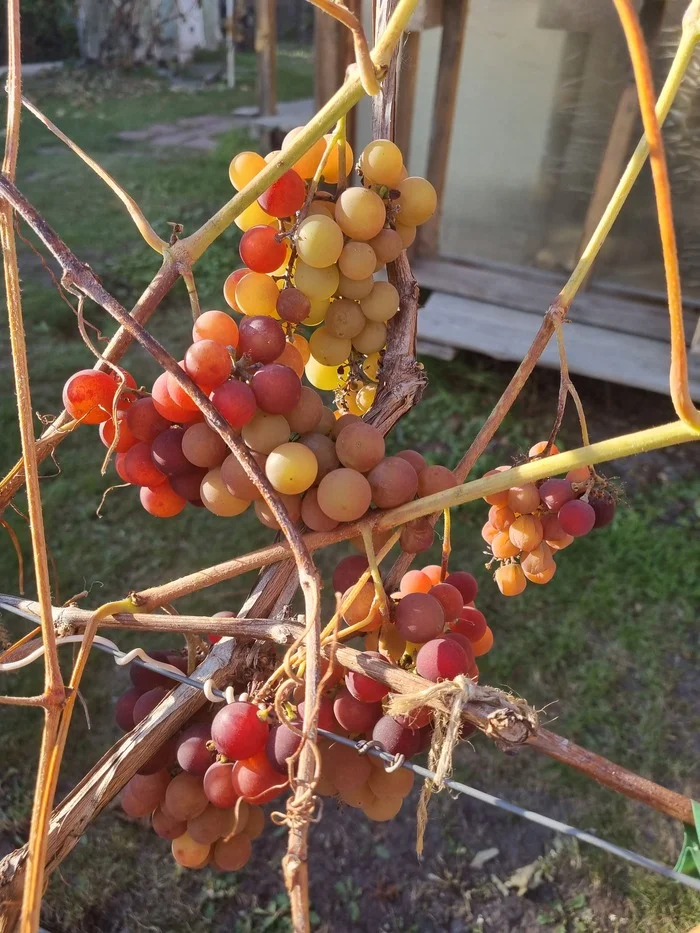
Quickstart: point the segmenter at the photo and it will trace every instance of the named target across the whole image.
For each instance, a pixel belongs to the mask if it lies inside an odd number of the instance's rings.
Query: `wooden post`
[[[276,25],[276,0],[256,0],[255,48],[257,57],[257,76],[259,111],[261,116],[274,115],[277,111],[277,90],[276,57],[277,32]]]
[[[234,24],[235,18],[235,7],[234,0],[226,0],[225,36],[226,40],[226,62],[227,86],[231,89],[235,88],[235,28]]]
[[[416,243],[416,252],[425,257],[437,254],[442,210],[442,199],[444,194],[458,88],[468,9],[468,0],[449,0],[443,7],[443,32],[439,58],[439,70],[434,101],[427,176],[437,190],[438,206],[431,220],[419,228]]]
[[[354,52],[352,34],[348,29],[318,8],[314,8],[315,91],[315,103],[317,111],[327,102],[343,83],[347,69],[354,61]],[[355,131],[356,122],[354,107],[347,115],[346,124],[346,137],[351,146],[355,148]],[[346,0],[345,6],[360,19],[362,15],[362,0]]]
[[[398,85],[396,109],[395,142],[400,148],[406,163],[410,158],[410,148],[415,102],[420,46],[420,31],[407,33],[399,60],[398,69]]]

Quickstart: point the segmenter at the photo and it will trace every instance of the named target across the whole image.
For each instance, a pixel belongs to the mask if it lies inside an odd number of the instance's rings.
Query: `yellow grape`
[[[371,293],[362,300],[360,304],[363,313],[369,321],[386,322],[396,315],[399,309],[399,295],[397,290],[390,282],[375,282]]]
[[[332,391],[340,387],[346,376],[346,368],[334,366],[326,366],[320,363],[312,356],[311,356],[305,367],[306,376],[310,384],[321,391]]]
[[[208,859],[210,851],[210,843],[203,844],[197,842],[186,832],[179,837],[173,840],[171,844],[171,849],[173,857],[178,864],[186,868],[194,869],[202,867]]]
[[[265,466],[265,472],[272,485],[278,492],[288,495],[294,495],[304,492],[312,486],[318,471],[318,463],[314,454],[309,448],[300,443],[290,442],[281,445],[271,452],[267,459]]]
[[[395,224],[395,228],[401,239],[404,249],[408,249],[412,245],[415,240],[417,231],[415,225],[404,224],[397,221]]]
[[[349,279],[342,272],[339,276],[339,282],[335,294],[351,300],[360,300],[368,296],[374,287],[374,280],[372,275],[362,279]]]
[[[371,806],[374,802],[375,796],[368,784],[363,784],[358,787],[340,792],[340,799],[348,806],[358,809],[363,809],[367,806]]]
[[[333,264],[325,268],[315,268],[300,260],[295,265],[294,280],[294,285],[310,299],[329,299],[337,289],[340,279],[337,266]]]
[[[307,179],[312,178],[314,175],[326,148],[324,140],[320,139],[308,150],[302,155],[292,167],[302,178]],[[286,135],[282,143],[282,151],[287,150],[298,134],[306,128],[301,126],[293,129]]]
[[[242,428],[242,437],[247,446],[259,453],[268,454],[274,449],[288,440],[290,433],[289,424],[282,415],[270,414],[258,411],[247,425]]]
[[[311,334],[309,342],[311,354],[317,361],[327,366],[339,366],[346,362],[351,351],[352,347],[350,339],[333,336],[326,326],[321,326]]]
[[[268,164],[272,163],[281,153],[281,150],[273,150],[267,154],[264,158],[265,163]]]
[[[331,304],[326,315],[325,326],[329,333],[338,338],[351,338],[359,334],[365,324],[365,317],[358,303],[340,297]]]
[[[380,356],[379,352],[374,352],[368,355],[362,365],[363,372],[367,377],[374,382],[378,382],[380,365]]]
[[[322,269],[332,265],[338,261],[344,246],[343,232],[339,226],[332,218],[319,214],[305,218],[299,226],[296,238],[296,243],[298,254],[301,260],[313,268]]]
[[[400,195],[397,203],[400,209],[399,216],[403,225],[419,225],[425,223],[433,214],[437,205],[437,194],[434,187],[427,179],[417,176],[410,176],[401,181],[398,187]]]
[[[395,261],[404,249],[403,241],[400,235],[397,231],[390,228],[384,228],[369,243],[375,254],[379,264],[385,264]]]
[[[256,200],[240,214],[235,219],[235,224],[244,232],[256,225],[270,225],[276,223],[276,219],[263,210]]]
[[[222,517],[233,517],[241,514],[250,506],[250,501],[233,496],[228,490],[221,477],[221,471],[218,467],[209,471],[202,480],[200,487],[200,496],[206,509],[216,515]]]
[[[365,279],[373,275],[377,260],[377,256],[370,243],[359,241],[349,241],[344,247],[338,260],[341,275],[353,280]]]
[[[360,417],[364,414],[357,403],[357,392],[354,390],[348,390],[343,397],[343,403],[347,411],[351,414]]]
[[[365,179],[372,184],[394,187],[400,182],[403,165],[403,159],[400,149],[392,141],[385,139],[378,139],[369,143],[362,152],[360,159],[360,169]]]
[[[308,315],[302,322],[305,326],[316,326],[325,320],[330,304],[330,298],[322,299],[310,299],[310,311]]]
[[[236,287],[235,298],[236,303],[243,314],[253,316],[262,316],[278,317],[276,310],[276,305],[279,295],[279,291],[274,280],[264,273],[250,272],[241,279]]]
[[[337,184],[339,177],[339,145],[334,145],[331,150],[327,161],[323,171],[323,177],[324,181],[330,184]],[[345,178],[349,175],[352,170],[354,159],[353,151],[349,143],[346,140],[345,147]],[[327,135],[323,137],[326,144],[331,141],[331,135]]]
[[[264,158],[259,153],[251,151],[245,151],[235,155],[229,166],[229,174],[230,180],[235,189],[239,191],[254,179],[259,172],[267,166]]]
[[[365,241],[370,240],[379,234],[386,221],[386,209],[383,201],[373,190],[356,187],[347,189],[342,192],[336,203],[335,220],[346,235],[355,240]]]
[[[373,405],[377,390],[377,385],[365,385],[358,390],[356,394],[356,405],[362,415],[368,412]]]
[[[353,347],[361,353],[367,355],[378,351],[382,349],[386,342],[386,325],[381,322],[368,320],[363,329],[352,341]]]
[[[505,596],[510,597],[518,595],[523,592],[527,585],[527,581],[524,572],[518,564],[504,564],[495,571],[494,578],[501,593]]]
[[[398,797],[405,798],[410,792],[414,783],[414,775],[409,769],[399,768],[395,771],[387,772],[383,765],[373,769],[368,782],[370,788],[376,797]]]
[[[399,796],[386,796],[382,797],[376,797],[373,802],[363,807],[363,811],[370,820],[378,822],[383,822],[391,820],[397,815],[401,808],[403,801],[403,797]]]
[[[308,211],[308,216],[319,215],[329,216],[332,220],[334,217],[334,202],[330,201],[315,200],[311,202]]]

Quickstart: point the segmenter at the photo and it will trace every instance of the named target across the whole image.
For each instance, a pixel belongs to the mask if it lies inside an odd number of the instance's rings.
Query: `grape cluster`
[[[611,523],[616,512],[616,499],[607,482],[591,472],[589,467],[585,466],[568,471],[565,478],[551,478],[521,485],[484,497],[491,507],[482,533],[493,559],[499,563],[493,576],[501,593],[506,596],[517,596],[523,592],[528,582],[546,585],[556,572],[555,554],[569,546],[574,540]],[[529,450],[529,459],[559,453],[555,445],[539,442]],[[508,471],[510,467],[506,465],[487,472],[486,476]]]
[[[345,188],[335,196],[320,188],[307,206],[308,183],[319,167],[329,136],[316,144],[235,222],[244,231],[239,250],[244,267],[233,272],[225,282],[224,297],[231,308],[245,315],[267,315],[282,320],[291,334],[298,325],[314,328],[308,341],[297,345],[302,357],[293,361],[304,370],[309,383],[319,390],[334,391],[339,409],[358,415],[366,414],[374,400],[388,324],[399,310],[399,294],[392,284],[374,277],[415,240],[416,227],[431,218],[437,203],[435,189],[425,178],[408,176],[399,148],[387,139],[374,140],[362,151],[357,168],[363,186]],[[240,190],[279,154],[275,151],[264,158],[255,152],[242,152],[232,160],[229,173],[233,186]],[[347,179],[353,167],[353,149],[345,142],[345,167],[341,169],[337,146],[332,149],[322,177],[326,185],[336,185],[342,172]],[[288,148],[302,128],[298,127],[285,136],[281,152]]]
[[[423,178],[408,178],[399,149],[387,140],[376,140],[363,151],[359,162],[363,186],[345,189],[336,196],[321,190],[308,204],[309,184],[326,149],[321,140],[235,221],[244,232],[239,252],[246,265],[226,278],[223,295],[231,308],[243,315],[238,321],[221,310],[206,310],[193,324],[192,341],[179,364],[242,439],[282,500],[293,522],[301,521],[312,531],[326,532],[365,515],[371,505],[384,510],[456,484],[449,469],[427,466],[421,455],[410,451],[386,458],[382,433],[360,419],[373,400],[388,320],[398,311],[399,297],[392,284],[374,280],[374,274],[398,255],[435,208],[434,188]],[[72,417],[100,426],[100,435],[107,448],[114,444],[116,472],[125,483],[140,487],[140,502],[151,515],[164,518],[177,516],[189,502],[222,517],[236,517],[252,504],[261,523],[276,530],[278,523],[235,455],[204,421],[200,411],[170,372],[160,374],[148,395],[137,391],[133,378],[123,370],[128,391],[121,395],[115,419],[111,411],[119,380],[114,375],[85,369],[71,377],[64,388],[64,406]],[[232,160],[229,173],[235,188],[244,187],[268,163],[260,154],[243,151]],[[416,553],[432,544],[432,526],[425,520],[407,526],[401,540],[403,549]],[[323,171],[323,180],[333,185],[339,178],[338,152],[335,146]],[[326,407],[318,390],[336,390],[337,411]],[[353,155],[346,143],[345,177],[351,172]],[[315,328],[308,340],[297,327]],[[283,147],[289,146],[299,129],[287,135]]]
[[[191,719],[177,736],[167,741],[125,786],[121,795],[121,805],[126,814],[134,818],[150,817],[152,827],[158,836],[170,841],[174,859],[185,868],[202,868],[209,865],[221,871],[237,871],[251,858],[251,841],[262,833],[265,821],[262,805],[283,794],[288,786],[286,761],[280,767],[275,756],[274,734],[258,707],[249,702],[236,701],[216,711],[207,706]],[[132,665],[130,671],[133,687],[119,698],[115,711],[117,723],[125,732],[137,724],[164,698],[173,683],[163,675]],[[153,652],[151,656],[186,669],[182,657],[176,653]]]

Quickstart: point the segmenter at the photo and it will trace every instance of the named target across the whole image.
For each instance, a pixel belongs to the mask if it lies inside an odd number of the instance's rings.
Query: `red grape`
[[[135,703],[133,709],[134,723],[137,724],[147,717],[152,711],[159,704],[169,691],[169,687],[157,686],[141,695]]]
[[[274,227],[263,225],[257,225],[249,228],[243,235],[239,245],[239,253],[242,260],[250,270],[261,273],[273,273],[284,263],[287,253],[287,248],[284,242],[277,239],[277,232]]]
[[[335,717],[343,729],[350,733],[365,733],[372,729],[382,715],[382,706],[380,702],[364,702],[355,698],[346,687],[338,693],[333,705]]]
[[[170,485],[173,491],[179,496],[191,503],[197,505],[201,504],[200,493],[201,483],[208,470],[202,468],[198,469],[191,467],[188,471],[170,477]]]
[[[238,701],[226,706],[217,713],[213,720],[211,728],[212,738],[218,751],[231,759],[243,759],[251,757],[264,748],[269,731],[268,725],[259,718],[257,707],[250,703]]]
[[[134,707],[141,694],[141,692],[132,687],[119,697],[116,703],[114,712],[117,725],[122,731],[127,732],[131,730],[134,726]]]
[[[403,726],[391,716],[385,715],[375,724],[372,733],[372,738],[382,744],[386,751],[393,755],[402,753],[407,759],[419,752],[420,736],[418,730],[412,730]]]
[[[161,415],[157,410],[152,399],[148,397],[137,398],[132,405],[126,410],[126,424],[130,431],[137,440],[150,443],[161,433],[171,426],[171,422]]]
[[[263,773],[259,770],[254,770],[243,761],[238,761],[234,766],[232,777],[233,787],[245,801],[257,804],[264,804],[283,794],[288,785],[288,780],[268,763],[267,770]]]
[[[474,656],[472,643],[466,635],[456,631],[451,631],[440,637],[452,640],[459,644],[465,654],[469,666],[467,670],[467,674],[474,663]]]
[[[295,372],[288,367],[277,363],[271,363],[260,368],[253,376],[250,383],[258,407],[263,411],[269,414],[286,414],[292,410],[300,400],[302,386],[299,378]]]
[[[435,586],[432,586],[428,592],[440,602],[444,613],[446,622],[450,623],[457,619],[462,609],[464,600],[462,594],[456,587],[449,583],[441,583]]]
[[[150,445],[143,442],[138,442],[127,451],[123,463],[124,472],[131,484],[142,486],[155,487],[166,480],[165,474],[157,467],[152,458]]]
[[[203,784],[204,792],[207,798],[214,806],[224,809],[234,806],[239,796],[233,786],[232,779],[233,763],[215,762],[209,766],[204,775]]]
[[[440,603],[437,599],[429,594],[421,593],[412,593],[403,597],[397,605],[395,617],[397,630],[406,641],[418,644],[427,642],[443,631],[445,620],[444,612]]]
[[[406,553],[413,554],[417,554],[429,550],[433,543],[435,534],[434,528],[432,523],[428,517],[423,517],[404,524],[402,529],[399,541],[401,549]]]
[[[565,479],[555,478],[551,478],[543,482],[539,488],[540,501],[552,512],[556,512],[567,502],[575,498],[575,494],[572,487],[571,483]]]
[[[185,833],[187,829],[187,825],[186,821],[180,821],[171,817],[159,806],[153,811],[151,822],[153,829],[159,837],[168,840],[173,840]]]
[[[271,363],[282,354],[285,348],[285,333],[279,321],[263,315],[246,317],[241,321],[239,329],[239,337],[238,356],[247,355],[251,361],[261,363]]]
[[[207,393],[224,382],[230,376],[232,368],[232,362],[230,354],[224,345],[213,340],[201,339],[192,344],[185,353],[185,369],[188,374],[199,386],[206,387]]]
[[[258,203],[269,215],[280,218],[289,217],[296,213],[303,205],[306,194],[306,187],[304,181],[293,169],[287,171],[258,198]]]
[[[277,313],[282,320],[297,324],[302,322],[309,316],[311,309],[311,303],[309,298],[298,289],[292,286],[288,286],[281,291],[277,300],[276,307]]]
[[[175,764],[176,760],[176,739],[171,737],[139,768],[137,773],[141,775],[149,775],[154,773],[163,769],[169,768]]]
[[[334,713],[333,700],[324,696],[320,701],[318,719],[318,727],[328,731],[334,731],[337,727],[337,722]],[[299,718],[303,720],[305,708],[305,700],[298,703],[297,709]]]
[[[427,679],[436,682],[441,680],[452,679],[460,674],[465,674],[469,667],[469,661],[463,648],[457,640],[443,637],[433,639],[422,646],[416,657],[416,672]]]
[[[185,730],[180,736],[177,743],[177,761],[181,768],[186,772],[197,775],[204,775],[208,769],[214,762],[215,754],[207,748],[207,743],[211,741],[211,729],[209,723],[196,723]]]
[[[146,511],[155,517],[164,518],[176,517],[185,507],[187,500],[175,492],[170,483],[166,480],[155,487],[141,486],[139,495],[141,504]]]
[[[184,455],[182,448],[182,441],[185,431],[180,427],[170,427],[155,438],[151,445],[151,455],[154,463],[161,472],[169,476],[189,472],[193,467]]]
[[[201,420],[201,413],[197,410],[184,408],[174,401],[168,390],[168,384],[169,373],[165,372],[160,374],[153,384],[151,397],[157,412],[170,422],[183,423]]]
[[[368,568],[368,562],[366,557],[362,555],[351,555],[341,560],[338,564],[333,574],[332,581],[333,591],[343,593],[355,584]]]
[[[129,672],[132,683],[141,694],[158,687],[171,688],[174,681],[166,675],[146,668],[134,663],[130,665]],[[148,654],[152,659],[170,664],[180,669],[183,673],[187,673],[187,662],[185,657],[175,651],[153,650]]]
[[[478,592],[478,584],[476,580],[470,573],[463,571],[457,571],[448,575],[444,582],[456,587],[462,595],[463,601],[465,605],[474,601]]]
[[[451,630],[464,635],[471,641],[476,642],[485,634],[487,627],[486,617],[479,610],[474,607],[469,607],[465,606],[461,611],[458,620],[450,626]]]
[[[564,504],[557,514],[558,521],[564,531],[575,538],[588,534],[594,527],[596,520],[596,513],[593,507],[587,502],[575,499]]]
[[[239,429],[249,423],[255,414],[257,409],[254,393],[246,383],[235,380],[231,380],[218,387],[211,395],[211,401],[226,420],[234,429]]]
[[[594,529],[605,527],[612,522],[616,512],[616,501],[612,494],[605,490],[599,490],[593,489],[589,495],[589,503],[595,513],[595,518]]]
[[[98,424],[105,421],[111,416],[112,406],[118,383],[114,375],[91,369],[87,369],[79,371],[72,375],[64,385],[62,399],[64,408],[72,418],[86,424]]]
[[[389,688],[366,675],[352,671],[348,671],[345,676],[345,684],[350,693],[358,700],[365,703],[372,703],[382,700],[389,692]],[[372,658],[384,660],[382,656],[377,652],[364,652],[358,656],[358,661],[364,658]]]
[[[279,723],[271,728],[266,745],[266,754],[271,766],[285,776],[288,772],[287,760],[297,751],[302,738],[285,724]]]
[[[132,432],[129,427],[127,420],[127,410],[117,410],[117,422],[119,429],[119,439],[113,451],[117,453],[124,453],[139,440]],[[101,440],[105,447],[109,448],[114,440],[115,434],[114,420],[111,417],[99,425],[99,435]]]

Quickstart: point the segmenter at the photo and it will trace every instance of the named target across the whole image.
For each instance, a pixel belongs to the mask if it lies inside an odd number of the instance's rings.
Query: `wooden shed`
[[[420,230],[413,257],[415,273],[427,296],[419,321],[419,334],[426,348],[442,355],[463,347],[506,360],[521,360],[548,306],[574,266],[642,132],[632,74],[622,32],[610,0],[423,0],[401,51],[396,135],[412,174],[425,174],[439,190],[440,206],[435,219]],[[646,167],[600,255],[589,281],[574,303],[566,333],[570,368],[576,373],[661,392],[668,391],[669,342],[663,271],[650,174]],[[689,344],[697,330],[700,302],[700,63],[696,62],[667,120],[665,132],[672,181]],[[637,0],[637,7],[651,51],[657,86],[663,81],[678,40],[686,0]],[[323,102],[338,85],[350,53],[336,25],[319,16],[317,23],[317,102]],[[362,103],[353,131],[356,149],[370,138],[369,105]],[[693,397],[700,398],[700,355],[690,355]],[[371,0],[353,0],[352,5],[371,31]],[[559,366],[555,346],[542,359],[543,365]]]

